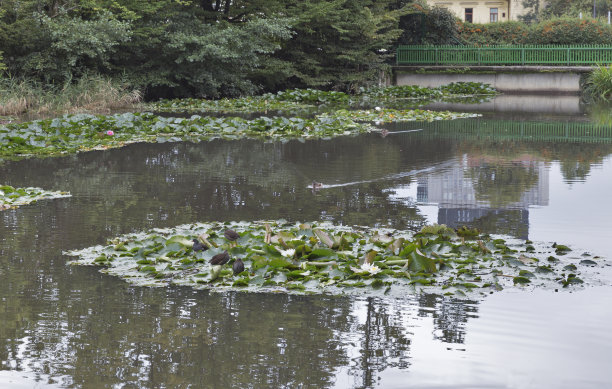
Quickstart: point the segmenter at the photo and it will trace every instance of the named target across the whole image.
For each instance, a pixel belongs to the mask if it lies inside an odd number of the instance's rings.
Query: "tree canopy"
[[[124,77],[136,86],[146,89],[150,95],[167,97],[180,96],[212,97],[248,94],[261,89],[270,90],[292,87],[314,87],[332,89],[348,89],[376,80],[401,32],[398,25],[401,16],[406,13],[406,2],[394,0],[307,0],[303,1],[257,0],[162,0],[153,2],[140,0],[8,0],[0,3],[0,52],[4,52],[4,61],[10,76],[32,78],[50,84],[62,84],[90,73]]]

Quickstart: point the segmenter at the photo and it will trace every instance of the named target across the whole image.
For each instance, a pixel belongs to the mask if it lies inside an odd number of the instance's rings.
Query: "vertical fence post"
[[[521,47],[521,65],[525,66],[525,47]]]
[[[435,65],[438,65],[439,60],[438,55],[438,48],[435,48]]]
[[[569,46],[567,49],[567,66],[570,66],[570,52],[571,48]]]

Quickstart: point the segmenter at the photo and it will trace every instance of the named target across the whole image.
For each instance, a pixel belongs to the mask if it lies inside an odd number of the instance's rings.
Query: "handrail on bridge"
[[[558,66],[571,66],[605,64],[612,64],[612,45],[496,45],[487,46],[427,45],[399,46],[396,52],[396,65],[403,65],[535,65]]]

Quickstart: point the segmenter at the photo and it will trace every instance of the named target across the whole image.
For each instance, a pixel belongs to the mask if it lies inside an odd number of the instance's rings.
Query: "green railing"
[[[466,46],[441,45],[439,46],[398,46],[396,53],[396,65],[533,65],[566,66],[605,64],[612,63],[612,45],[577,45],[567,46],[545,45],[487,46],[482,47]]]

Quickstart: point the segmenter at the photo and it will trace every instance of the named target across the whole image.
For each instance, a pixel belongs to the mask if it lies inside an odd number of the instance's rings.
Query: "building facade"
[[[430,6],[437,6],[447,8],[463,21],[474,23],[491,23],[511,20],[516,21],[520,19],[518,17],[528,12],[523,6],[523,0],[426,0]]]

